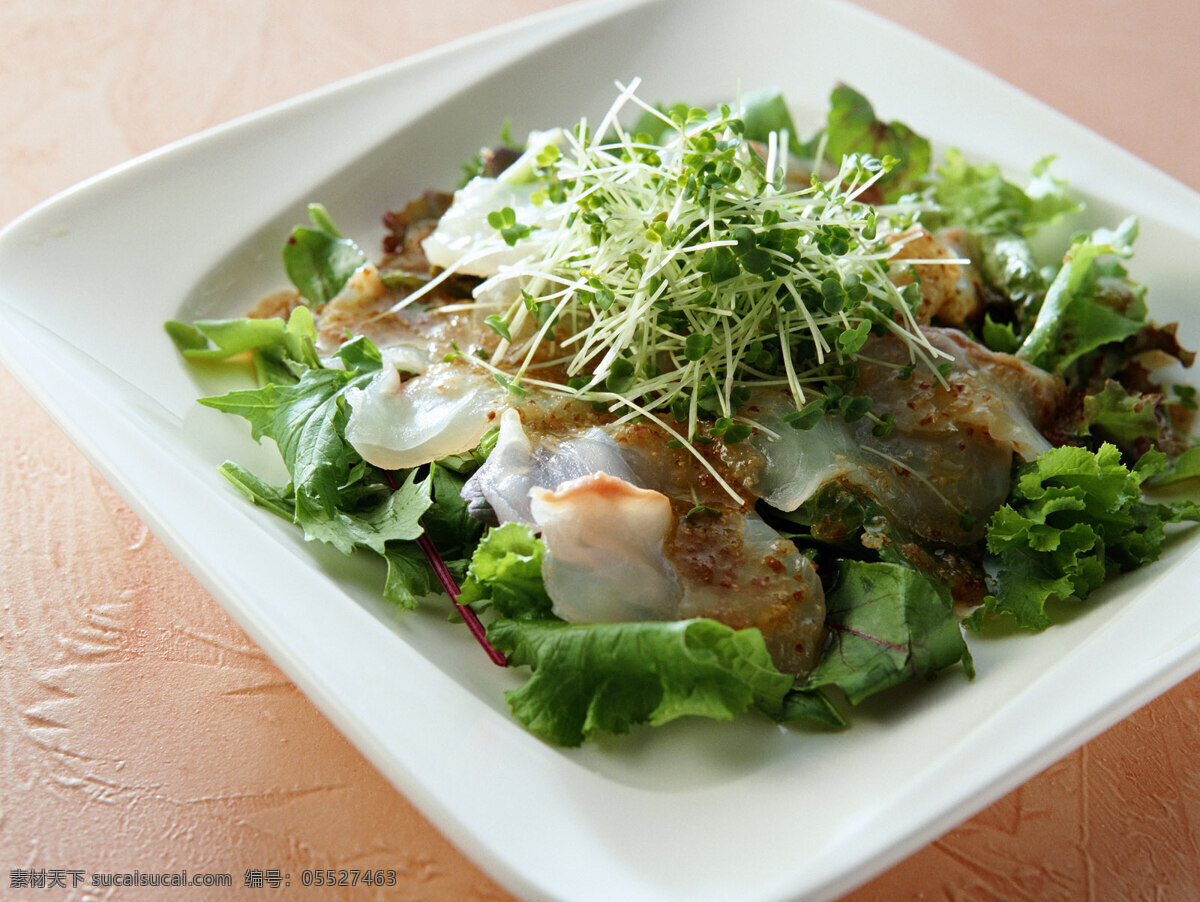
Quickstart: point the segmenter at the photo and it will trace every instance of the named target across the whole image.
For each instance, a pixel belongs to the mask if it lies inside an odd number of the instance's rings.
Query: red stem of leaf
[[[426,534],[422,534],[416,541],[438,577],[443,587],[454,603],[471,633],[495,664],[502,667],[507,666],[507,660],[503,653],[494,648],[486,636],[485,629],[473,609],[458,602],[459,588],[433,543]]]
[[[455,605],[472,635],[495,664],[504,668],[508,663],[505,655],[494,647],[487,638],[485,629],[473,609],[458,602],[460,589],[434,544],[427,533],[423,533],[416,541],[442,586]],[[392,473],[385,471],[384,476],[393,491],[398,489],[399,485]]]

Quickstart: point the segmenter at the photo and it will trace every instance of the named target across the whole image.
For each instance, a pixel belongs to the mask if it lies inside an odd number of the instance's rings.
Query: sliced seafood
[[[511,407],[501,415],[497,441],[487,460],[471,477],[463,488],[463,495],[471,506],[472,514],[485,521],[535,523],[530,508],[530,491],[536,487],[554,490],[565,482],[596,473],[605,473],[636,485],[637,480],[625,459],[625,451],[602,429],[595,426],[578,435],[563,437],[548,435],[530,437],[523,428],[521,414]]]
[[[659,492],[638,487],[603,472],[565,482],[553,491],[538,486],[531,489],[531,514],[547,548],[542,574],[557,615],[572,622],[611,622],[709,617],[736,629],[760,629],[775,663],[783,671],[800,675],[812,669],[823,647],[824,593],[812,562],[756,515],[728,509],[691,515]]]
[[[736,629],[759,628],[778,669],[802,676],[814,667],[824,646],[825,595],[813,563],[757,515],[726,510],[679,518],[676,529],[664,550],[685,589],[677,617],[709,617]]]
[[[895,414],[897,431],[908,434],[954,434],[991,443],[1017,453],[1023,460],[1030,460],[1052,447],[1040,430],[1047,427],[1067,394],[1062,378],[1040,370],[1014,356],[992,351],[955,329],[929,328],[922,330],[927,340],[945,356],[933,362],[952,364],[944,384],[920,366],[906,379],[899,368],[910,362],[908,349],[892,338],[872,338],[863,349],[863,356],[878,363],[861,366],[857,391],[873,398],[877,407]]]
[[[794,511],[823,486],[842,475],[861,469],[865,463],[860,448],[844,422],[826,416],[810,429],[800,430],[788,426],[783,417],[796,408],[782,392],[756,397],[750,404],[753,419],[764,428],[755,432],[748,442],[762,454],[763,464],[752,487],[756,495],[769,505],[781,511]]]
[[[431,265],[445,269],[454,269],[457,273],[485,277],[495,275],[501,268],[514,265],[554,240],[558,225],[569,211],[561,204],[535,202],[534,195],[538,186],[534,181],[532,168],[538,154],[549,145],[558,143],[561,138],[561,129],[531,135],[526,150],[515,162],[496,177],[477,176],[455,193],[453,203],[423,243],[424,254]],[[522,241],[509,243],[488,219],[489,214],[506,209],[513,210],[514,222],[528,227],[530,231]]]
[[[387,365],[363,388],[346,392],[350,412],[345,432],[347,440],[367,462],[385,469],[408,469],[451,455],[464,453],[476,447],[493,421],[508,404],[511,395],[487,374],[455,361],[431,363],[420,375],[404,380],[396,364]]]
[[[924,229],[916,228],[890,239],[897,249],[889,259],[893,273],[892,281],[902,287],[916,280],[918,284],[920,301],[914,313],[917,322],[926,325],[934,321],[947,325],[960,326],[982,315],[982,296],[970,275],[959,261],[962,257],[956,250]]]
[[[546,587],[557,615],[571,622],[611,622],[678,619],[677,610],[682,591],[679,580],[663,553],[663,544],[674,523],[671,502],[661,492],[636,487],[621,479],[601,472],[564,483],[554,490],[534,486],[531,490],[531,513],[547,547],[542,570]]]
[[[893,413],[895,421],[886,436],[876,436],[873,421],[865,418],[852,424],[829,416],[807,431],[788,427],[782,418],[793,406],[781,396],[755,398],[755,419],[765,428],[749,439],[764,458],[754,490],[767,503],[783,511],[794,511],[824,485],[836,480],[861,490],[923,538],[953,544],[969,543],[981,537],[984,520],[1006,499],[1013,453],[1029,460],[1050,447],[1038,428],[1050,420],[1066,394],[1062,380],[1031,367],[1016,358],[988,350],[955,330],[925,329],[925,335],[951,366],[943,383],[923,365],[911,370],[908,347],[893,338],[872,338],[865,348],[856,391],[873,398],[876,411]]]

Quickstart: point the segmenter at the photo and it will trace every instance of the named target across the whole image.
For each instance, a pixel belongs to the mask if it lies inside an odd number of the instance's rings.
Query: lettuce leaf
[[[1004,178],[998,166],[991,164],[972,164],[956,149],[948,149],[936,170],[938,177],[934,182],[934,196],[941,209],[937,215],[942,224],[962,227],[972,231],[1028,238],[1043,226],[1082,209],[1082,205],[1066,193],[1064,184],[1050,175],[1049,168],[1053,158],[1045,157],[1033,166],[1033,180],[1026,190]]]
[[[1112,443],[1132,459],[1137,460],[1149,447],[1159,447],[1170,427],[1168,421],[1160,415],[1161,395],[1132,392],[1113,380],[1107,380],[1100,391],[1085,396],[1083,400],[1083,424],[1080,431],[1084,436],[1094,436]]]
[[[892,157],[896,162],[892,169],[877,182],[884,201],[891,202],[919,190],[930,167],[932,155],[929,141],[899,121],[885,122],[879,119],[867,98],[846,84],[839,84],[831,94],[829,111],[824,131],[808,145],[814,152],[823,136],[825,142],[824,157],[838,164],[848,154],[865,154],[881,159]]]
[[[460,604],[469,604],[480,614],[491,605],[501,617],[519,620],[554,618],[551,600],[545,590],[541,570],[545,547],[528,526],[513,521],[489,530],[480,542],[472,557],[459,600]]]
[[[1167,523],[1200,519],[1200,506],[1190,501],[1159,503],[1142,500],[1142,481],[1166,467],[1165,456],[1155,451],[1147,452],[1131,471],[1124,466],[1119,449],[1107,442],[1096,452],[1070,446],[1054,449],[1018,469],[1008,503],[994,514],[987,526],[987,547],[996,576],[991,581],[993,593],[969,620],[970,626],[979,627],[990,613],[1010,615],[1020,627],[1041,631],[1051,623],[1046,604],[1071,598],[1084,600],[1112,574],[1134,569],[1160,556]]]
[[[1156,488],[1172,486],[1200,478],[1200,446],[1193,446],[1183,452],[1164,470],[1151,476],[1146,481],[1147,485]]]
[[[1067,252],[1062,266],[1049,288],[1033,325],[1016,355],[1049,372],[1062,373],[1082,357],[1108,343],[1122,341],[1136,334],[1146,322],[1143,287],[1130,282],[1118,259],[1132,255],[1132,244],[1137,232],[1137,221],[1131,216],[1114,231],[1103,229],[1077,239]]]
[[[978,260],[981,276],[985,284],[998,290],[1013,302],[1022,324],[1026,329],[1030,328],[1044,299],[1049,283],[1043,268],[1038,265],[1028,239],[1018,234],[988,232],[977,236],[978,253],[974,255]],[[1014,342],[1012,350],[1019,346],[1019,342]]]
[[[937,178],[932,181],[933,195],[940,209],[924,218],[929,225],[940,228],[953,227],[964,230],[983,283],[1011,300],[1023,331],[1030,330],[1050,283],[1036,259],[1029,239],[1042,227],[1081,210],[1083,205],[1069,195],[1063,182],[1052,177],[1049,170],[1053,157],[1046,157],[1034,164],[1030,186],[1023,188],[1007,180],[995,164],[973,164],[957,150],[948,149],[936,170]],[[1010,353],[1020,345],[1015,336],[1004,335],[993,323],[991,337],[984,336],[987,346]]]
[[[573,624],[560,621],[499,619],[488,625],[488,639],[508,656],[511,666],[529,666],[534,673],[524,685],[505,694],[514,716],[532,732],[556,744],[575,746],[599,732],[627,733],[634,724],[659,725],[684,716],[700,716],[727,721],[755,705],[768,713],[779,713],[794,680],[774,667],[761,635],[756,629],[735,630],[711,620],[601,624]]]

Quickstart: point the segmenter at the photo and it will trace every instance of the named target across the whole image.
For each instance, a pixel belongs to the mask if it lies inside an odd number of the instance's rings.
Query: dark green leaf
[[[711,334],[705,333],[694,333],[687,336],[685,343],[685,358],[691,361],[696,361],[700,360],[708,353],[712,346],[713,342],[713,338]]]
[[[947,589],[912,569],[898,564],[844,561],[836,588],[826,599],[827,623],[832,641],[818,665],[801,688],[810,689],[833,685],[842,689],[853,705],[869,696],[919,676],[928,676],[963,659],[966,649]]]
[[[381,369],[382,365],[382,355],[378,348],[365,336],[357,336],[340,346],[333,356],[341,360],[346,370],[351,371],[358,375],[373,373]]]
[[[258,389],[237,391],[219,397],[201,399],[201,404],[244,417],[251,423],[252,436],[257,440],[264,436],[275,440],[295,488],[295,518],[310,537],[324,530],[323,522],[333,520],[339,505],[339,495],[351,472],[362,460],[344,438],[346,414],[342,400],[344,391],[370,377],[341,370],[323,369],[307,371],[297,384],[283,386],[269,384]]]
[[[845,717],[823,692],[816,690],[803,690],[797,689],[790,692],[785,696],[782,710],[775,718],[781,722],[803,721],[816,723],[835,728],[841,728],[847,725]]]
[[[787,136],[788,145],[792,153],[798,156],[803,155],[803,148],[786,102],[778,88],[768,88],[746,93],[742,97],[742,112],[741,117],[744,124],[744,136],[747,140],[766,143],[772,131]]]
[[[467,478],[440,464],[434,464],[432,471],[432,491],[433,503],[423,517],[426,532],[444,559],[466,556],[475,548],[484,529],[484,524],[469,514],[467,503],[459,494]]]
[[[294,229],[283,249],[283,263],[288,276],[302,297],[317,307],[339,294],[352,274],[367,261],[365,256],[353,242],[343,237],[333,224],[327,212],[319,205],[310,205],[309,212],[314,228],[301,226]]]
[[[347,555],[356,547],[365,547],[383,556],[387,543],[414,540],[423,534],[421,519],[431,504],[430,494],[432,481],[429,477],[417,482],[415,469],[399,489],[386,495],[385,499],[373,507],[362,511],[348,511],[337,507],[329,516],[312,515],[302,520],[298,509],[297,521],[304,529],[307,538],[323,541],[333,545]]]
[[[406,610],[415,609],[420,598],[439,590],[440,585],[423,552],[414,542],[389,544],[383,555],[387,564],[387,575],[383,594],[386,599]]]
[[[636,380],[634,366],[630,361],[622,358],[614,360],[609,373],[605,381],[607,391],[617,394],[622,394],[632,388]]]
[[[806,430],[814,427],[825,417],[825,403],[820,400],[809,401],[801,410],[790,412],[782,417],[783,421],[795,429]]]

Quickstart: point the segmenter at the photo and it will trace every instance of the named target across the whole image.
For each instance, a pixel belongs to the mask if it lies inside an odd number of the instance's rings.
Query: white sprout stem
[[[782,309],[777,307],[777,317],[783,362],[788,386],[798,407],[806,403],[806,397],[797,377],[793,360],[788,348],[790,343],[787,338],[788,333],[785,328]]]
[[[476,253],[465,255],[440,272],[423,285],[401,299],[388,310],[375,315],[372,319],[398,312],[428,294],[435,288],[451,277],[461,272],[463,268],[477,262],[498,250],[498,245],[486,243]]]
[[[510,305],[506,300],[481,301],[473,300],[456,303],[442,305],[432,308],[429,312],[441,315],[468,312],[476,312],[482,310],[494,310],[507,309]]]
[[[918,265],[968,265],[972,262],[968,259],[955,257],[953,258],[902,258],[898,260],[888,258],[892,263],[899,264],[903,263],[904,267]]]
[[[736,368],[733,351],[733,343],[729,323],[726,319],[722,324],[724,340],[723,344],[725,351],[725,365],[726,371],[725,375],[724,392],[722,398],[722,406],[724,415],[728,417],[733,415],[732,404],[732,398]]]
[[[605,115],[595,133],[594,137],[596,141],[602,140],[603,136],[613,124],[624,107],[634,95],[641,82],[640,77],[634,77],[628,86],[622,85],[619,81],[614,83],[620,93]]]
[[[761,433],[771,441],[778,441],[782,438],[781,434],[763,425],[762,423],[752,419],[738,416],[737,421],[743,423],[752,427]]]

